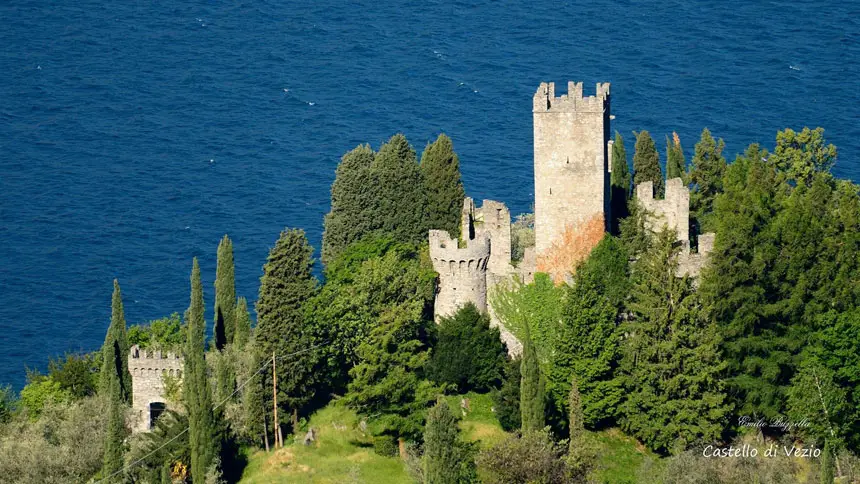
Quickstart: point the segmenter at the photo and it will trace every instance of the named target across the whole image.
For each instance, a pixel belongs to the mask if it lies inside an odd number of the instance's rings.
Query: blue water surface
[[[44,368],[49,356],[100,347],[110,316],[111,280],[121,280],[128,323],[139,323],[187,308],[191,259],[199,256],[211,316],[217,240],[226,232],[235,240],[238,293],[254,301],[266,253],[284,227],[302,227],[318,248],[336,162],[344,152],[365,141],[377,147],[395,132],[404,132],[418,151],[442,131],[452,136],[469,195],[502,200],[516,213],[530,211],[532,200],[532,96],[541,81],[585,81],[587,95],[598,81],[611,81],[614,127],[626,137],[628,153],[633,149],[631,130],[649,130],[662,148],[665,136],[678,131],[689,158],[702,127],[725,139],[729,159],[753,141],[772,146],[776,131],[785,127],[822,126],[841,154],[834,172],[856,180],[860,177],[860,125],[856,101],[860,86],[860,10],[855,2],[584,1],[482,2],[305,2],[122,2],[5,0],[0,6],[0,382],[22,387],[25,367]]]

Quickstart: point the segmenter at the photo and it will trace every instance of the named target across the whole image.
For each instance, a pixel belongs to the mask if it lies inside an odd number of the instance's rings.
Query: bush
[[[102,447],[105,437],[107,422],[106,405],[101,397],[88,397],[73,403],[46,400],[38,419],[32,422],[22,416],[14,419],[5,426],[0,442],[0,479],[5,483],[66,482],[86,482],[98,472],[102,465]]]
[[[186,338],[184,330],[186,326],[182,324],[179,313],[174,313],[169,316],[154,320],[145,325],[131,325],[128,329],[128,337],[130,345],[137,345],[142,349],[170,351],[176,351],[182,348]]]
[[[7,423],[13,416],[16,406],[16,402],[15,395],[10,386],[0,387],[0,424]]]
[[[507,352],[504,343],[501,342],[498,328],[490,327],[489,317],[485,314],[480,313],[474,304],[469,303],[462,307],[452,317],[442,317],[437,330],[437,340],[428,370],[431,379],[441,384],[455,384],[460,394],[473,390],[481,392],[499,386],[502,381]]]
[[[381,456],[390,457],[397,455],[399,449],[397,440],[393,437],[389,435],[373,436],[373,448],[375,453]]]
[[[477,458],[478,473],[482,482],[490,484],[562,483],[571,481],[564,457],[565,446],[553,441],[547,430],[526,433],[524,436],[513,435],[491,448],[480,452]]]
[[[40,416],[45,406],[52,403],[65,403],[72,400],[72,395],[66,390],[62,389],[61,385],[47,376],[41,375],[37,373],[28,373],[28,382],[21,391],[20,396],[20,404],[25,410],[31,421],[35,422]]]
[[[58,384],[61,390],[68,392],[74,400],[94,395],[97,391],[98,377],[102,363],[100,353],[80,354],[67,353],[63,359],[50,359],[48,377]]]

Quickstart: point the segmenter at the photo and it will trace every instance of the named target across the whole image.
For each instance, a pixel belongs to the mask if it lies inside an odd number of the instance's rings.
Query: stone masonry
[[[610,89],[610,83],[597,83],[595,96],[583,97],[583,83],[568,82],[568,94],[555,97],[555,83],[541,83],[533,99],[534,139],[535,219],[536,254],[539,259],[555,242],[559,242],[565,230],[599,216],[605,221],[609,220],[609,191]]]
[[[128,361],[128,365],[132,378],[132,390],[133,394],[131,427],[134,432],[148,431],[151,427],[151,417],[158,415],[160,403],[161,409],[166,403],[164,381],[164,377],[182,378],[183,362],[181,357],[171,352],[165,354],[160,351],[155,351],[146,353],[136,345],[131,347]]]
[[[713,247],[715,234],[711,233],[700,234],[698,241],[698,253],[691,252],[689,233],[689,219],[690,191],[681,178],[674,178],[666,181],[664,200],[654,199],[653,181],[644,182],[636,186],[636,198],[638,202],[648,213],[646,221],[647,227],[652,230],[659,230],[662,226],[666,226],[676,232],[678,241],[681,245],[681,249],[678,259],[678,276],[688,275],[692,277],[698,277]]]

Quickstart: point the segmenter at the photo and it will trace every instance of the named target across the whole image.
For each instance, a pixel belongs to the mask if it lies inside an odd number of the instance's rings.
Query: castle
[[[165,353],[159,351],[145,352],[135,345],[130,348],[128,367],[132,377],[132,406],[131,427],[134,432],[148,431],[152,428],[156,420],[166,408],[165,395],[165,377],[181,379],[183,371],[183,358],[171,352]]]
[[[607,228],[610,217],[610,184],[612,141],[610,137],[610,83],[597,83],[594,96],[584,96],[582,83],[568,82],[567,94],[556,96],[554,83],[541,83],[533,98],[535,211],[534,216],[535,245],[525,250],[524,259],[514,266],[511,259],[511,217],[508,208],[501,202],[486,199],[479,208],[471,198],[465,198],[461,215],[460,240],[441,230],[429,230],[429,247],[432,263],[439,276],[435,306],[436,318],[452,314],[469,301],[490,315],[493,325],[498,326],[511,354],[520,353],[522,344],[501,324],[492,307],[493,288],[514,278],[526,283],[531,282],[536,271],[549,273],[558,282],[599,242]],[[699,236],[699,253],[691,253],[689,241],[689,190],[678,177],[667,181],[666,196],[661,200],[654,199],[652,182],[644,183],[636,187],[636,197],[649,214],[648,225],[653,228],[662,223],[675,230],[682,248],[679,258],[679,275],[697,276],[713,244],[713,233]]]

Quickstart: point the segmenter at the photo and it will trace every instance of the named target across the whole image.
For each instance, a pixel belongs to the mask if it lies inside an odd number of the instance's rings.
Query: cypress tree
[[[421,157],[420,167],[423,175],[428,199],[427,216],[427,224],[429,228],[445,230],[453,237],[458,237],[459,233],[460,216],[465,192],[462,184],[458,157],[454,151],[451,139],[443,133],[432,144],[428,144]]]
[[[695,146],[695,151],[690,172],[690,181],[694,187],[690,199],[690,205],[691,219],[695,220],[694,225],[698,226],[698,233],[709,232],[714,226],[709,219],[714,207],[714,201],[718,193],[722,192],[723,186],[722,180],[726,169],[726,159],[721,155],[725,145],[722,139],[716,142],[706,127],[702,132],[699,142]]]
[[[673,132],[673,139],[670,141],[667,135],[666,140],[666,154],[667,158],[666,171],[666,179],[682,178],[686,184],[687,180],[685,164],[686,165],[682,147],[677,133]]]
[[[219,243],[217,253],[217,264],[215,286],[214,324],[213,337],[213,342],[216,349],[220,350],[233,342],[235,330],[235,308],[236,302],[234,258],[232,242],[226,234]]]
[[[302,229],[285,229],[269,253],[263,272],[256,309],[259,318],[254,340],[261,360],[271,359],[273,353],[281,357],[307,349],[312,343],[312,336],[306,327],[304,309],[304,303],[312,297],[315,291],[316,281],[312,274],[313,258],[313,249],[309,244]],[[278,416],[289,416],[291,412],[298,412],[313,397],[314,371],[317,353],[304,351],[281,364],[289,364],[289,372],[278,372],[278,403],[283,409]],[[264,387],[272,388],[272,372],[266,372]],[[264,401],[271,402],[272,394],[269,390]]]
[[[825,440],[825,445],[820,463],[821,469],[821,484],[834,484],[834,467],[832,449],[830,440]]]
[[[427,196],[421,171],[416,161],[415,152],[403,134],[396,134],[380,148],[374,159],[372,166],[372,182],[377,194],[371,214],[376,229],[383,236],[389,236],[398,242],[420,244],[426,240],[428,228],[427,221]]]
[[[544,426],[544,385],[538,362],[537,354],[530,336],[530,332],[527,324],[524,326],[523,351],[521,373],[520,405],[521,409],[522,433],[541,430]]]
[[[244,297],[240,297],[236,306],[234,319],[235,321],[235,330],[233,344],[235,347],[241,349],[245,347],[249,341],[251,329],[251,321],[246,299]]]
[[[124,467],[123,450],[123,444],[125,437],[125,425],[124,406],[122,399],[120,382],[118,378],[112,378],[110,382],[110,395],[108,401],[108,426],[105,438],[102,473],[105,483],[119,483],[125,480],[121,471]]]
[[[627,157],[623,138],[616,130],[611,156],[612,170],[610,178],[611,192],[610,191],[611,209],[611,215],[613,222],[612,229],[615,234],[618,230],[618,221],[628,215],[627,210],[627,203],[630,193],[630,176]]]
[[[575,452],[576,447],[581,440],[585,432],[581,398],[579,391],[579,386],[575,375],[571,380],[571,388],[569,394],[568,403],[569,445],[571,453]]]
[[[440,398],[438,402],[432,407],[428,413],[424,434],[424,482],[428,484],[447,484],[459,482],[459,461],[457,441],[458,431],[457,421],[444,399]]]
[[[205,343],[205,327],[203,294],[198,261],[194,257],[191,278],[191,300],[189,309],[186,313],[187,337],[184,362],[183,394],[188,411],[189,425],[189,437],[191,456],[191,471],[192,479],[202,480],[219,453],[220,442],[217,438],[210,390],[204,353]]]
[[[652,181],[655,193],[655,197],[662,198],[664,191],[664,180],[659,161],[659,156],[655,144],[648,131],[643,130],[638,133],[634,133],[636,137],[635,151],[633,160],[634,182],[636,186],[647,181]]]
[[[327,264],[336,259],[347,246],[361,238],[372,230],[374,222],[372,212],[377,187],[371,180],[371,165],[376,155],[369,145],[360,145],[343,156],[337,168],[335,180],[331,188],[331,210],[325,217],[322,245],[322,262]]]
[[[128,356],[130,349],[128,339],[120,286],[115,278],[112,299],[112,310],[111,323],[108,329],[102,351],[102,365],[100,375],[99,389],[102,394],[110,394],[113,379],[118,379],[121,399],[125,403],[130,403],[132,398],[132,392],[131,375],[128,369]]]

